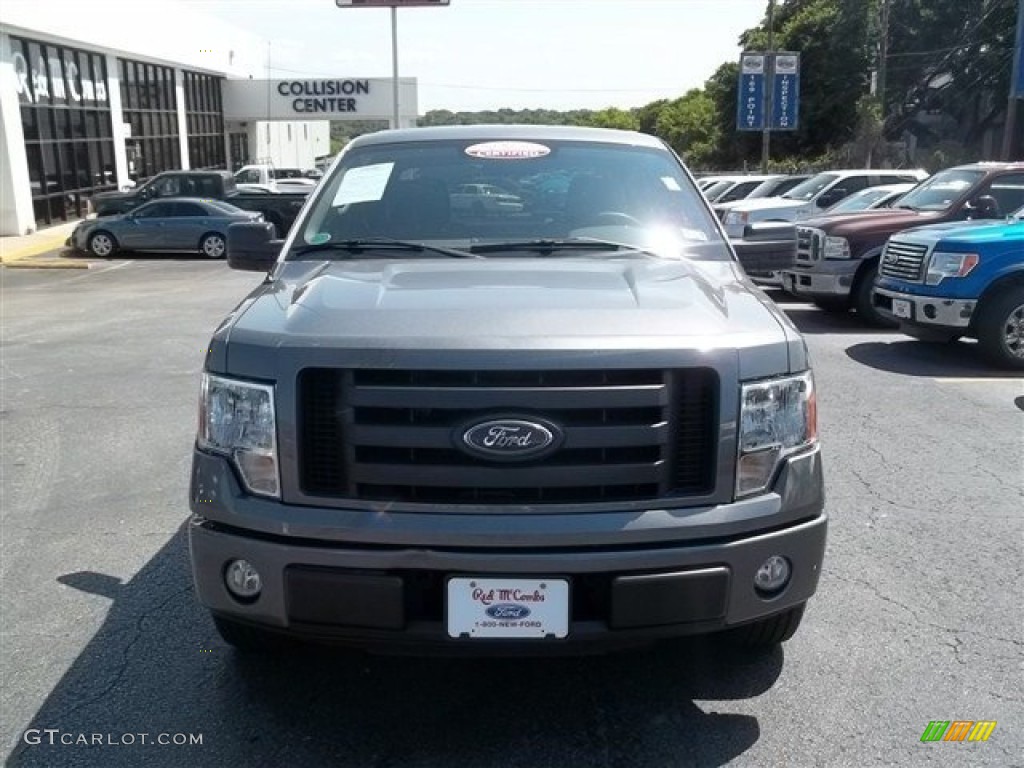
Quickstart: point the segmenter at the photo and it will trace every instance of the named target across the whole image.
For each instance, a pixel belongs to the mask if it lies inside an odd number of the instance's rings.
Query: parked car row
[[[315,184],[290,188],[286,191],[279,189],[258,190],[238,187],[233,176],[226,171],[170,171],[156,175],[143,184],[128,191],[97,193],[90,200],[90,204],[97,217],[105,217],[132,211],[147,202],[157,199],[185,197],[224,201],[237,208],[261,213],[267,222],[273,224],[278,234],[283,236],[287,233],[310,192],[315,188]]]
[[[825,310],[839,312],[854,310],[867,325],[900,328],[914,337],[934,341],[949,341],[962,337],[977,338],[989,360],[1004,366],[1024,369],[1024,162],[1008,163],[977,163],[943,170],[895,198],[888,209],[873,208],[851,212],[836,208],[797,224],[795,261],[780,272],[785,291],[809,300]]]

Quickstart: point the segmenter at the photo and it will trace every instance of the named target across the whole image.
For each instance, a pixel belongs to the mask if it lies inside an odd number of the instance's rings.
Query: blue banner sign
[[[781,131],[796,130],[798,126],[799,104],[799,54],[793,53],[778,53],[774,56],[771,130]]]
[[[737,131],[761,131],[765,128],[764,103],[766,68],[766,58],[764,54],[744,53],[741,58],[739,86],[737,104]]]

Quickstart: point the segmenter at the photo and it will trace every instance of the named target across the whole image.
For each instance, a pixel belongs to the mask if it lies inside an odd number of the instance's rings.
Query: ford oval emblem
[[[478,457],[499,461],[518,461],[537,458],[557,449],[562,440],[561,430],[553,423],[521,418],[503,418],[474,422],[462,428],[456,442],[463,450]]]
[[[488,607],[485,611],[488,616],[495,619],[509,619],[516,620],[525,618],[530,615],[530,610],[526,606],[512,603],[498,604]]]

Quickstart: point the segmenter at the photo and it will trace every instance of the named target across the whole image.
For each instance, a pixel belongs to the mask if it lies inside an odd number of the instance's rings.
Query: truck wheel
[[[1024,286],[1015,286],[998,293],[984,302],[980,309],[977,325],[977,333],[980,346],[985,356],[996,366],[1021,370],[1024,369]]]
[[[110,256],[117,248],[117,244],[115,238],[103,229],[92,234],[89,238],[87,245],[89,252],[98,257],[104,258]]]
[[[771,647],[791,639],[799,628],[805,609],[805,604],[801,604],[782,613],[730,630],[730,638],[736,645],[749,648],[764,648]]]
[[[899,324],[883,315],[873,306],[871,294],[878,272],[878,264],[877,261],[865,267],[858,277],[852,292],[852,303],[858,315],[864,323],[872,327],[893,329],[898,328]]]
[[[199,245],[199,249],[202,254],[212,259],[220,259],[225,257],[226,253],[226,243],[224,237],[218,233],[209,233],[202,238]]]
[[[220,616],[211,615],[218,633],[224,642],[243,653],[262,653],[280,650],[285,644],[283,638],[269,631]]]

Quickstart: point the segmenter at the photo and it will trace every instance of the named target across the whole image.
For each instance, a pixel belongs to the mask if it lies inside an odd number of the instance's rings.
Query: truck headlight
[[[729,224],[745,226],[749,219],[749,215],[747,212],[731,211],[725,215],[725,223]]]
[[[736,479],[736,497],[744,497],[764,491],[771,481],[779,464],[786,456],[813,445],[817,440],[816,397],[812,373],[808,371],[797,375],[743,384],[741,388],[741,406]]]
[[[227,456],[233,461],[247,489],[253,493],[266,496],[279,497],[280,493],[273,386],[230,379],[205,373],[202,377],[199,411],[198,445],[202,449]]]
[[[930,259],[926,277],[926,285],[938,285],[946,277],[965,277],[973,270],[980,260],[979,255],[974,253],[963,253],[941,252],[935,251]]]
[[[829,236],[825,238],[823,250],[823,258],[829,260],[847,259],[851,258],[851,252],[848,240],[842,237],[835,237]]]

